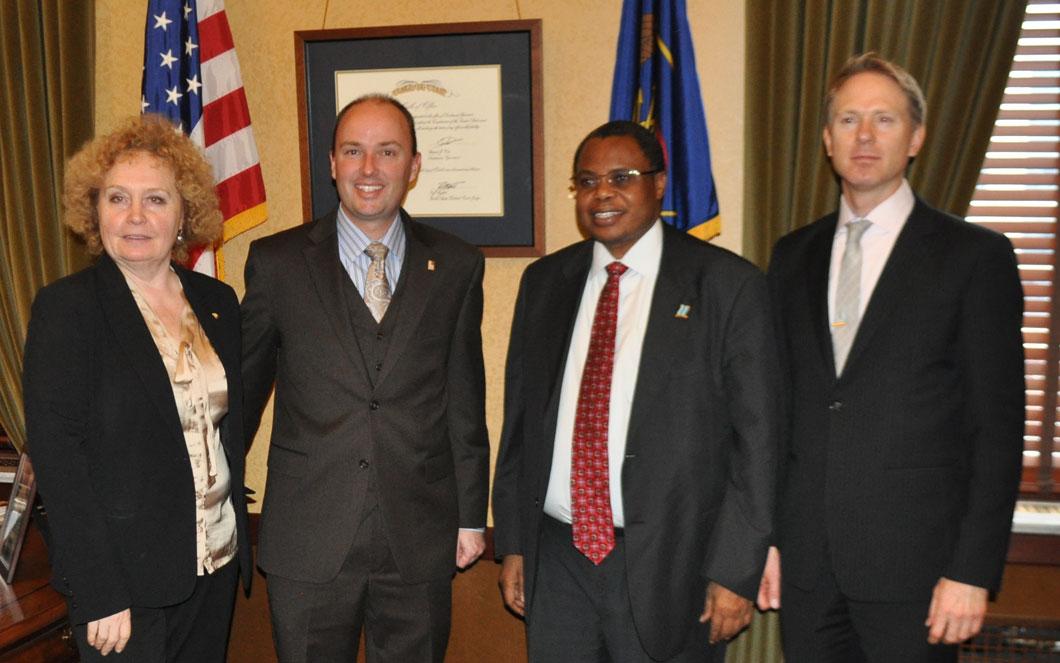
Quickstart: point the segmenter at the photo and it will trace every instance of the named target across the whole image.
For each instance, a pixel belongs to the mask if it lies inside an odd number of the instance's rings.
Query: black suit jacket
[[[1005,237],[933,209],[918,200],[891,253],[865,311],[841,378],[835,378],[827,309],[828,270],[837,217],[834,213],[781,239],[775,248],[769,272],[791,402],[779,511],[779,541],[784,579],[798,587],[812,588],[827,552],[841,591],[854,599],[878,601],[926,600],[940,576],[991,589],[999,586],[1020,470],[1024,409],[1023,357],[1021,341],[1022,292],[1012,247]]]
[[[28,445],[50,526],[49,552],[55,589],[72,597],[71,622],[82,623],[114,614],[132,605],[154,607],[176,604],[191,595],[196,579],[195,501],[193,476],[169,378],[159,352],[120,270],[105,254],[93,266],[41,289],[34,301],[26,343],[23,378]],[[231,497],[236,517],[240,571],[249,589],[251,562],[245,498],[239,310],[234,291],[221,281],[174,266],[190,304],[223,365],[228,379],[229,411],[219,427],[231,474]]]
[[[356,532],[370,472],[392,552],[404,581],[412,583],[449,577],[454,570],[458,528],[484,527],[487,509],[489,446],[484,413],[484,375],[481,342],[483,255],[475,248],[450,235],[412,221],[402,212],[407,245],[403,266],[385,322],[393,324],[388,353],[378,370],[365,365],[351,321],[344,281],[349,279],[339,260],[335,213],[252,243],[246,267],[246,294],[243,301],[244,369],[247,396],[248,436],[253,434],[275,381],[275,404],[259,545],[259,563],[266,572],[302,581],[323,582],[337,575]]]
[[[712,580],[749,598],[755,595],[771,530],[778,374],[764,275],[737,256],[665,226],[663,252],[643,344],[622,472],[628,581],[633,613],[643,647],[654,657],[669,658],[680,650],[704,605],[706,583]],[[527,601],[532,606],[539,530],[552,461],[559,395],[570,338],[592,257],[592,241],[584,241],[535,262],[524,273],[515,312],[507,362],[504,427],[493,492],[496,555],[523,554]],[[675,315],[682,304],[690,307],[686,318]]]

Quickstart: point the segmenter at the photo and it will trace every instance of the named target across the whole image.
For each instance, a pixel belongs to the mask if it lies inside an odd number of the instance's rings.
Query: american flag
[[[264,222],[267,217],[265,189],[235,48],[222,0],[149,0],[146,24],[141,106],[143,112],[167,116],[202,149],[212,167],[224,223],[222,244],[240,233]],[[194,270],[224,278],[224,262],[221,247],[194,247],[189,261]]]

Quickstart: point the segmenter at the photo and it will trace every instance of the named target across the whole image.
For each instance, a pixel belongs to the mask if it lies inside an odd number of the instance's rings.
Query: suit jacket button
[[[377,332],[376,336],[377,340],[381,340],[384,338],[384,334],[381,332]]]
[[[836,412],[841,410],[843,405],[841,401],[837,400],[829,404],[829,410]]]
[[[362,458],[359,462],[359,467],[362,469],[367,469],[370,465],[368,461]]]
[[[370,410],[374,411],[379,409],[379,402],[374,400],[369,403]]]

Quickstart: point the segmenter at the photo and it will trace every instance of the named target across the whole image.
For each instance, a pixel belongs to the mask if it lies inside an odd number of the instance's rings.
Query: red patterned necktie
[[[579,392],[572,445],[571,476],[572,528],[574,546],[595,564],[599,565],[615,545],[613,517],[610,502],[608,438],[610,398],[614,359],[619,293],[619,279],[628,267],[617,261],[606,266],[608,277],[598,300]]]

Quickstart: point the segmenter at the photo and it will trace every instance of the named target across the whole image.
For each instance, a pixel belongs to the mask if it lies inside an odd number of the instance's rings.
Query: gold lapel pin
[[[680,304],[675,313],[674,317],[678,319],[688,319],[691,308],[691,306],[686,304]]]
[[[216,312],[211,312],[211,316],[216,320],[219,319],[219,314]]]
[[[429,259],[427,262],[427,270],[430,271],[435,271],[436,265],[434,261]]]

